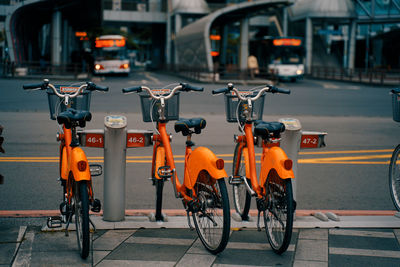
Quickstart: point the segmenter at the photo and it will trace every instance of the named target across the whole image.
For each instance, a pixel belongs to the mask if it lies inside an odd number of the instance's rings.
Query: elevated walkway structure
[[[211,51],[210,31],[213,26],[226,24],[235,21],[241,21],[240,58],[240,66],[247,69],[248,43],[249,39],[248,34],[248,17],[263,14],[261,15],[275,14],[276,11],[294,3],[294,0],[259,0],[261,1],[244,2],[220,9],[188,25],[179,31],[175,39],[176,50],[178,55],[179,64],[192,68],[202,68],[209,72],[214,71],[213,61]]]
[[[343,59],[343,65],[354,69],[355,46],[356,36],[356,26],[355,21],[357,17],[353,1],[349,0],[332,0],[328,1],[322,0],[298,0],[294,5],[288,8],[289,18],[292,24],[296,23],[303,26],[305,29],[300,29],[293,27],[294,31],[298,31],[304,34],[306,47],[306,58],[305,62],[306,68],[306,72],[310,73],[313,61],[313,55],[320,57],[325,47],[312,47],[316,45],[322,46],[323,42],[315,42],[314,33],[316,28],[321,29],[316,33],[324,36],[325,42],[330,43],[333,35],[336,38],[341,38],[340,40],[345,42],[345,48],[343,49],[349,52],[343,54],[347,57]],[[347,32],[343,32],[337,28],[343,25],[347,26]],[[323,57],[325,58],[329,58],[327,51]],[[313,51],[318,51],[319,55],[314,55]],[[321,38],[317,40],[322,40]]]

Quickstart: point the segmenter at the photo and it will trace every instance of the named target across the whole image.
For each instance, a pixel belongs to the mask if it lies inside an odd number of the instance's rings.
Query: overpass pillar
[[[348,69],[354,69],[355,62],[355,58],[356,40],[356,34],[357,24],[355,20],[353,20],[350,25],[349,37],[348,62]]]
[[[52,36],[51,47],[51,61],[52,65],[60,65],[61,63],[61,20],[61,13],[59,10],[55,10],[52,17],[51,36]]]
[[[313,37],[313,30],[312,19],[309,17],[307,17],[306,22],[306,65],[306,72],[309,74],[311,72],[312,60],[312,55]]]
[[[246,18],[242,20],[241,19],[240,30],[240,43],[239,62],[239,67],[241,71],[243,71],[247,69],[247,60],[249,52],[249,20],[250,19]]]

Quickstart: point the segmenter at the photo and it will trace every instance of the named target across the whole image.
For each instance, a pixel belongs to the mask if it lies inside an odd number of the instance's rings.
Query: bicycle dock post
[[[127,121],[126,117],[117,115],[106,116],[104,120],[105,127],[104,134],[104,183],[103,216],[103,220],[113,222],[125,220],[125,193],[126,159],[126,132]]]
[[[302,131],[302,127],[300,121],[296,119],[290,118],[283,118],[278,121],[285,124],[285,131],[282,133],[280,145],[286,153],[289,158],[293,160],[293,166],[292,168],[294,173],[295,179],[292,180],[293,195],[293,199],[297,201],[297,189],[298,175],[297,171],[298,159],[298,154],[301,149],[321,148],[326,146],[324,138],[327,134],[326,132]]]
[[[126,149],[149,146],[152,144],[151,139],[153,132],[146,130],[136,130],[126,129],[127,126],[126,117],[117,115],[104,117],[105,130],[96,129],[94,130],[83,130],[78,132],[80,143],[83,146],[89,147],[104,148],[104,179],[103,202],[103,220],[112,222],[123,221],[125,217],[125,194],[126,172]]]

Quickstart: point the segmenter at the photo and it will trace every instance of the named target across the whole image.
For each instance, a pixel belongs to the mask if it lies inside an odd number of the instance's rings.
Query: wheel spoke
[[[229,203],[228,201],[225,183],[224,181],[214,181],[213,183],[210,176],[207,180],[202,179],[202,183],[198,182],[195,184],[196,200],[199,204],[200,210],[192,213],[192,215],[197,232],[204,246],[211,252],[215,254],[221,251],[225,248],[228,241],[230,225]],[[224,188],[221,187],[222,184]]]
[[[287,248],[290,242],[293,223],[293,203],[291,187],[291,180],[284,180],[279,178],[276,173],[270,173],[267,179],[266,185],[267,195],[267,209],[264,213],[264,219],[266,231],[272,249],[279,254],[283,253]]]

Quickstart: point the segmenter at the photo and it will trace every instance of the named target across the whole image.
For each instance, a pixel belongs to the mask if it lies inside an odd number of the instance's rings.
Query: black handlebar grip
[[[186,92],[192,91],[196,91],[200,92],[205,90],[204,89],[203,87],[196,87],[186,83],[180,83],[180,84],[182,87],[183,88],[179,90],[182,91],[188,91]]]
[[[24,90],[37,89],[44,89],[43,86],[45,84],[41,83],[36,83],[38,84],[24,84],[23,87]]]
[[[142,87],[140,86],[134,86],[136,87],[124,88],[123,87],[122,92],[125,93],[134,92],[138,92],[138,93],[142,91]]]
[[[291,92],[290,90],[278,88],[274,86],[269,86],[271,94],[272,93],[279,93],[286,94],[290,94]]]
[[[225,93],[229,91],[229,88],[219,88],[221,89],[216,89],[212,90],[212,94],[215,94],[213,95],[218,94]]]
[[[107,92],[109,89],[109,87],[105,86],[103,86],[95,85],[95,90],[100,91],[102,91]]]
[[[97,85],[92,82],[87,82],[87,86],[86,89],[90,91],[108,91],[109,88],[107,87]]]
[[[391,92],[394,94],[400,94],[400,89],[398,88],[394,88],[396,89],[392,89]]]

